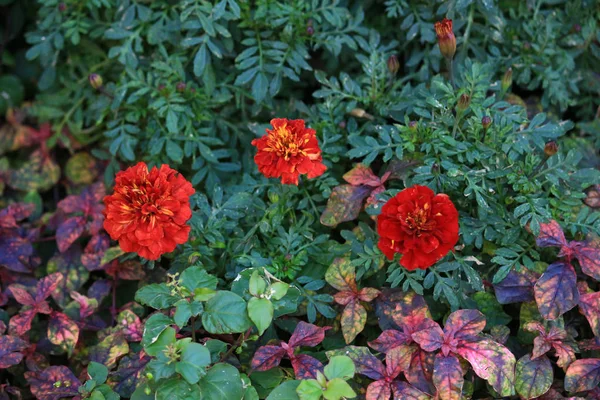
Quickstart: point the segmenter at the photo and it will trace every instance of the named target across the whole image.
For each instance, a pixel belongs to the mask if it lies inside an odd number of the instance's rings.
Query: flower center
[[[308,142],[308,139],[299,138],[290,131],[287,127],[283,126],[275,129],[268,139],[266,151],[276,152],[279,157],[282,157],[286,160],[293,156],[297,156],[298,154],[305,155],[305,153],[301,146]]]
[[[416,207],[415,211],[408,214],[404,221],[407,227],[419,237],[423,231],[431,231],[435,226],[435,221],[429,219],[429,212],[430,206],[428,202],[422,208]]]

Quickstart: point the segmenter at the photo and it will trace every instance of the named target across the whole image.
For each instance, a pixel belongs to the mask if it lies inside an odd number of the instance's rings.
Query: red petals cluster
[[[327,168],[322,162],[322,156],[314,129],[306,128],[304,120],[292,120],[277,118],[271,120],[272,129],[267,129],[267,134],[260,138],[253,140],[251,144],[256,147],[258,151],[254,158],[260,172],[268,178],[281,178],[281,183],[298,185],[298,176],[305,173],[309,179],[322,175]]]
[[[189,198],[195,191],[190,183],[180,174],[166,165],[162,165],[160,169],[155,167],[149,171],[145,163],[141,162],[125,171],[117,172],[114,194],[105,197],[104,202],[106,206],[104,227],[113,240],[118,240],[120,247],[127,252],[135,252],[147,259],[156,261],[162,254],[172,252],[178,244],[186,243],[191,228],[185,224],[191,216],[191,209],[189,203]]]
[[[377,220],[377,231],[380,237],[378,244],[379,249],[390,259],[394,258],[395,253],[403,254],[399,264],[409,270],[426,269],[438,261],[448,253],[458,241],[459,226],[458,221],[458,213],[454,205],[448,196],[444,194],[435,194],[429,187],[415,185],[400,192],[382,207],[382,211]]]
[[[456,39],[453,30],[452,20],[445,18],[443,20],[435,23],[434,26],[436,33],[440,50],[442,54],[445,58],[450,60],[454,57],[456,50]]]

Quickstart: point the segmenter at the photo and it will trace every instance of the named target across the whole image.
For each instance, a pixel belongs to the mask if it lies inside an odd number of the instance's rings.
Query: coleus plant
[[[322,342],[329,327],[319,327],[300,320],[288,342],[281,341],[276,345],[267,345],[259,347],[256,351],[251,362],[251,369],[258,371],[264,371],[269,370],[278,366],[285,356],[290,360],[295,373],[296,379],[317,379],[317,372],[323,370],[323,364],[313,357],[306,354],[296,354],[297,349],[302,346],[313,347]]]
[[[351,343],[364,328],[367,320],[367,311],[361,302],[368,303],[372,301],[379,295],[380,291],[374,288],[365,287],[359,290],[357,285],[355,268],[348,258],[336,258],[325,273],[325,280],[339,292],[334,295],[334,301],[344,307],[340,321],[342,332],[345,340],[347,344]]]
[[[346,356],[335,356],[330,358],[328,365],[325,366],[323,372],[317,371],[317,379],[305,379],[301,381],[296,390],[300,400],[319,400],[322,398],[326,400],[338,400],[355,398],[357,395],[347,381],[353,378],[355,371],[355,367],[351,359]]]

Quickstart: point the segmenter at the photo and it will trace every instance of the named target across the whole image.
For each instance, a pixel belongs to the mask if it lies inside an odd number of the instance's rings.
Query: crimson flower
[[[105,197],[104,202],[106,206],[104,227],[113,240],[118,240],[121,249],[127,252],[134,252],[147,259],[156,261],[162,254],[172,252],[178,244],[186,243],[191,228],[185,224],[191,216],[191,209],[189,203],[189,198],[195,191],[190,183],[180,174],[167,165],[163,165],[159,168],[153,167],[149,172],[147,166],[143,161],[124,171],[117,172],[114,194]]]
[[[454,35],[453,30],[452,20],[445,18],[441,21],[439,21],[434,24],[435,31],[437,36],[439,47],[442,54],[446,59],[450,60],[454,57],[456,50],[456,39]]]
[[[458,240],[459,227],[457,209],[446,194],[435,194],[430,188],[423,186],[415,185],[400,192],[382,207],[382,211],[377,220],[377,230],[380,237],[377,247],[391,260],[397,252],[403,255],[399,263],[409,270],[426,269],[441,259],[454,247]]]
[[[267,129],[267,134],[258,139],[254,139],[251,144],[259,149],[254,158],[260,172],[268,178],[281,178],[281,183],[298,185],[298,178],[300,174],[306,174],[309,179],[322,175],[327,168],[322,162],[321,150],[318,143],[315,130],[305,127],[304,120],[292,120],[277,118],[271,120],[272,130]]]

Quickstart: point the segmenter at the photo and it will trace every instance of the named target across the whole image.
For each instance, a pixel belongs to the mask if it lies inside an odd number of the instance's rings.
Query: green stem
[[[448,71],[451,84],[453,89],[457,88],[456,87],[456,85],[454,75],[453,60],[451,59],[447,59]]]

